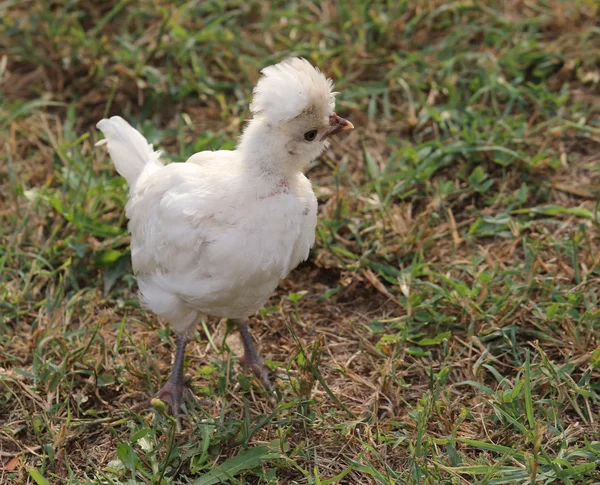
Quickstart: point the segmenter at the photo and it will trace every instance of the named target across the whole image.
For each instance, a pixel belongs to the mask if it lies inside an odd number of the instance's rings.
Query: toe
[[[263,386],[267,391],[271,391],[273,389],[273,385],[270,379],[270,372],[261,359],[257,361],[249,362],[245,359],[246,360],[241,362],[246,369],[250,369],[256,378],[260,381]]]
[[[255,369],[255,373],[256,377],[260,379],[264,387],[267,391],[271,391],[273,389],[273,385],[270,379],[269,375],[269,371],[264,364],[258,369]]]
[[[178,416],[182,413],[181,406],[183,402],[183,399],[185,388],[183,385],[178,385],[167,382],[156,395],[157,398],[160,399],[169,405],[171,414],[174,416]]]

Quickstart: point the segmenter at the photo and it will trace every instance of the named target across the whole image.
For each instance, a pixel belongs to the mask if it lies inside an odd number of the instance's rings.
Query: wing
[[[215,163],[217,164],[231,162],[231,160],[235,159],[236,153],[235,151],[225,150],[221,150],[219,151],[205,151],[199,152],[189,157],[186,163],[198,165],[207,165]]]
[[[132,240],[131,245],[133,267],[136,274],[165,273],[171,272],[180,274],[197,271],[198,277],[202,277],[203,268],[199,266],[203,249],[218,238],[229,225],[221,207],[227,203],[228,191],[223,189],[227,184],[227,179],[233,176],[229,173],[208,171],[194,164],[171,164],[145,178],[142,184],[137,185],[129,200],[126,208]]]
[[[316,218],[316,201],[310,190],[310,200],[286,192],[268,197],[257,197],[255,184],[248,183],[245,172],[235,160],[223,170],[223,161],[214,162],[171,164],[154,172],[137,184],[126,208],[132,240],[131,245],[133,266],[142,290],[148,300],[153,299],[152,310],[161,315],[162,302],[173,296],[205,314],[232,316],[239,315],[246,316],[256,311],[290,269],[306,256],[314,238],[314,222]],[[304,212],[310,202],[310,215]]]

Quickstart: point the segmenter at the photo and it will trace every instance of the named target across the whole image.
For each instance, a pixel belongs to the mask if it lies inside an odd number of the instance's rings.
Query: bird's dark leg
[[[240,358],[240,362],[246,367],[249,367],[257,378],[261,381],[266,390],[270,391],[273,387],[269,378],[269,370],[265,365],[263,360],[254,347],[253,341],[246,323],[245,320],[235,320],[236,324],[241,336],[244,348],[244,355]]]
[[[155,396],[170,405],[171,413],[175,416],[181,414],[181,405],[185,397],[186,389],[184,382],[184,366],[185,350],[187,342],[185,336],[178,334],[175,360],[173,366],[172,373],[168,381],[159,391]]]
[[[173,416],[178,416],[182,413],[181,406],[184,402],[184,398],[187,396],[195,400],[195,398],[189,389],[185,386],[184,379],[184,366],[185,350],[187,341],[184,335],[178,335],[176,353],[171,376],[167,382],[158,392],[155,397],[167,403],[170,407],[170,411]],[[147,400],[134,406],[131,410],[138,411],[147,407],[151,404],[151,400]],[[179,418],[178,425],[180,425]]]

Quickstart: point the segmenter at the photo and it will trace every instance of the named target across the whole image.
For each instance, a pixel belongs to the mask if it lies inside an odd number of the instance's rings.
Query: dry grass
[[[20,484],[208,483],[219,468],[231,474],[231,483],[594,483],[600,468],[600,259],[598,223],[600,140],[598,7],[591,1],[508,2],[381,2],[373,5],[300,2],[267,6],[257,2],[69,2],[0,4],[0,158],[0,290],[0,482]],[[146,135],[179,162],[198,150],[232,145],[244,121],[251,90],[261,68],[291,54],[304,55],[337,80],[340,110],[358,127],[308,171],[321,204],[317,243],[309,260],[284,281],[263,312],[251,322],[262,355],[290,372],[278,382],[277,404],[236,364],[236,338],[221,321],[197,329],[186,360],[186,375],[206,406],[190,411],[185,429],[177,435],[168,415],[129,412],[128,404],[157,390],[168,374],[175,345],[166,325],[139,307],[130,270],[124,206],[126,191],[103,151],[94,149],[96,121],[107,114],[121,114],[141,126]]]

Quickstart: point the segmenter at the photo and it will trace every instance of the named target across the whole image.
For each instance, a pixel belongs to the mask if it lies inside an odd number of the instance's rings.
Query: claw
[[[265,365],[263,360],[260,356],[256,355],[253,358],[246,353],[239,359],[241,364],[246,368],[252,371],[252,372],[261,383],[266,390],[269,391],[273,390],[273,385],[269,377],[270,371]]]

